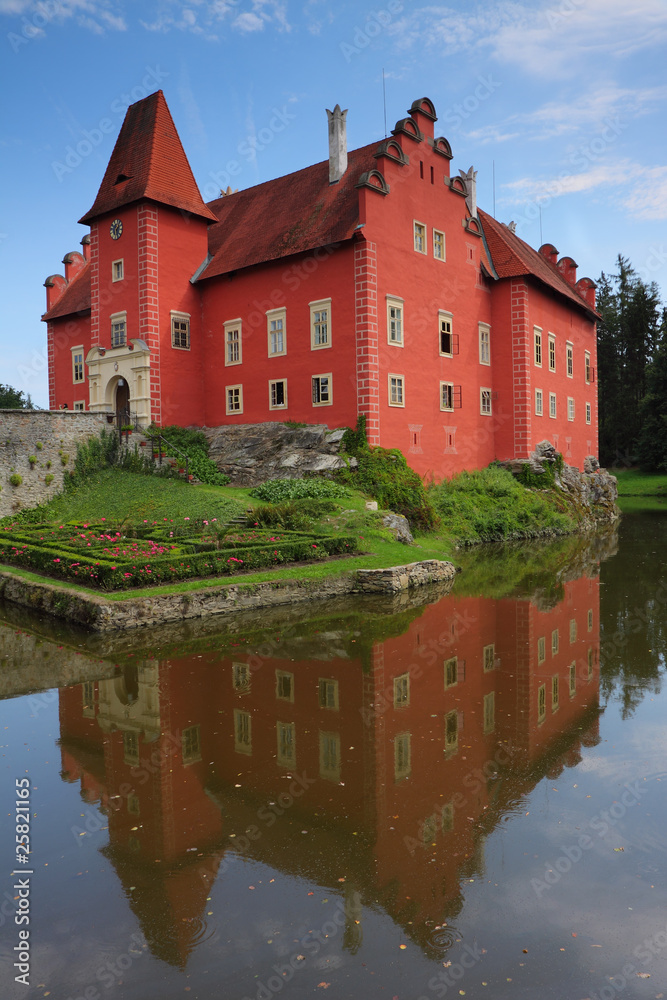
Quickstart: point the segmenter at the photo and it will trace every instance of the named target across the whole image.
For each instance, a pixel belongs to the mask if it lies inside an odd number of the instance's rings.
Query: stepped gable
[[[347,170],[339,182],[330,185],[328,160],[293,173],[223,197],[207,204],[219,221],[209,229],[209,253],[212,258],[201,274],[199,280],[227,273],[238,269],[341,242],[352,236],[359,222],[359,193],[356,186],[362,173],[378,168],[374,154],[379,146],[377,141],[349,153]]]
[[[69,284],[60,298],[51,309],[43,314],[42,319],[48,321],[74,314],[82,315],[91,311],[91,266],[88,262]]]
[[[162,91],[159,91],[132,105],[128,109],[101,185],[93,206],[79,221],[86,225],[99,216],[143,199],[171,206],[207,220],[216,221],[216,217],[206,206],[201,196]]]
[[[599,315],[563,276],[556,266],[552,265],[545,257],[521,239],[507,227],[483,211],[478,210],[493,263],[499,278],[529,275],[575,303],[592,317],[596,319]]]

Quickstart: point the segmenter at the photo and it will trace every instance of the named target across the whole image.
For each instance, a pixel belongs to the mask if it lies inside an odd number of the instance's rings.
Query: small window
[[[292,673],[279,670],[276,670],[276,698],[292,702],[294,701],[294,676]]]
[[[296,753],[295,744],[296,736],[294,723],[288,723],[276,722],[277,748],[277,765],[283,767],[293,767],[296,763]]]
[[[576,619],[570,619],[569,628],[569,639],[570,643],[574,643],[577,638],[577,624]]]
[[[483,415],[491,415],[492,411],[492,391],[488,388],[480,388],[480,413]]]
[[[414,250],[420,253],[426,254],[426,226],[418,222],[414,222]]]
[[[339,710],[339,688],[338,681],[334,679],[320,678],[318,686],[319,707],[337,711]]]
[[[310,303],[310,319],[311,341],[311,350],[332,347],[331,314],[331,299]]]
[[[552,677],[552,711],[557,711],[559,704],[559,678],[557,674]]]
[[[242,710],[234,709],[234,748],[236,752],[248,754],[252,754],[252,721],[250,713]]]
[[[440,382],[440,409],[444,411],[453,411],[454,407],[454,384],[447,382]]]
[[[124,262],[123,258],[112,262],[112,282],[120,281],[124,279]]]
[[[543,416],[543,393],[541,389],[535,389],[535,414],[539,416]]]
[[[556,655],[559,651],[559,629],[553,629],[551,636],[551,649],[552,655]]]
[[[592,415],[592,408],[590,402],[586,402],[586,423],[591,425]]]
[[[172,347],[180,349],[190,349],[190,317],[186,314],[174,313],[173,311],[171,315],[172,339]]]
[[[242,363],[242,324],[240,319],[229,321],[224,324],[225,340],[225,366],[236,365]]]
[[[251,677],[249,664],[242,662],[233,662],[232,667],[232,672],[233,688],[236,693],[241,694],[249,693],[251,685]]]
[[[556,371],[556,343],[554,335],[549,335],[548,341],[549,361],[549,371]]]
[[[127,334],[126,323],[126,312],[114,314],[110,317],[111,325],[111,347],[114,348],[125,346]]]
[[[389,344],[399,346],[403,346],[403,304],[402,300],[394,299],[387,297],[387,339]]]
[[[569,694],[571,698],[576,692],[576,665],[574,662],[568,666],[568,674]]]
[[[268,351],[269,356],[277,356],[286,354],[286,309],[271,310],[266,313],[267,319]]]
[[[575,418],[575,401],[573,397],[568,397],[567,402],[567,407],[568,421],[572,422]]]
[[[535,327],[534,330],[534,361],[535,365],[541,367],[542,365],[542,329]]]
[[[485,673],[493,670],[495,666],[495,644],[490,644],[483,647],[483,670]]]
[[[405,405],[404,392],[404,377],[399,375],[388,374],[388,388],[389,394],[388,401],[390,406],[402,407]]]
[[[566,346],[566,356],[567,376],[571,378],[573,375],[573,345],[569,343]]]
[[[479,363],[485,365],[490,365],[491,361],[490,356],[490,327],[486,324],[480,323],[478,328],[479,330]]]
[[[591,359],[590,352],[585,352],[585,380],[588,384],[591,380],[592,371],[591,366]]]
[[[546,685],[542,684],[538,690],[538,721],[539,723],[543,722],[546,716]]]
[[[79,346],[72,348],[72,371],[73,383],[80,383],[84,381],[84,350],[82,346]]]
[[[243,389],[242,385],[225,386],[226,402],[226,413],[230,415],[243,412]]]
[[[485,734],[495,731],[495,692],[490,692],[484,696],[483,703],[483,730]]]
[[[85,411],[85,401],[81,400],[79,401],[73,401],[73,407],[74,411]]]
[[[201,760],[201,726],[198,724],[182,730],[182,756],[184,764],[190,764]]]
[[[593,628],[593,610],[589,608],[587,616],[587,631],[591,632]]]
[[[557,408],[556,393],[549,393],[549,414],[550,418],[556,418],[557,414]]]
[[[546,641],[544,635],[538,639],[537,646],[537,661],[538,665],[542,664],[546,658]]]
[[[408,706],[410,702],[410,683],[409,674],[406,673],[394,679],[393,687],[394,689],[394,708],[403,708]]]
[[[452,657],[443,662],[444,670],[444,687],[447,689],[456,685],[458,681],[458,657]]]
[[[332,377],[331,373],[324,374],[313,376],[311,380],[312,398],[312,402],[314,406],[325,405],[332,405]]]
[[[394,766],[395,780],[399,781],[409,776],[411,772],[411,733],[398,734],[394,739]]]
[[[269,409],[287,409],[287,379],[281,380],[274,380],[269,382]]]
[[[319,732],[319,773],[321,778],[332,781],[340,782],[341,774],[341,758],[340,735],[336,733]]]
[[[433,255],[435,259],[445,261],[445,236],[443,232],[433,229]]]
[[[453,357],[454,351],[453,318],[450,314],[439,312],[439,353],[444,356]]]

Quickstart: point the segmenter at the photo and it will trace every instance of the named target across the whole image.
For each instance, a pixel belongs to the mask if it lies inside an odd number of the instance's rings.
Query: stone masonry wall
[[[72,411],[37,411],[12,409],[0,411],[0,517],[14,514],[25,508],[32,508],[51,498],[62,489],[64,477],[73,466],[77,444],[99,434],[107,425],[106,414]],[[11,484],[10,478],[14,473],[22,477],[22,483],[16,487]],[[31,456],[36,460],[32,463],[28,460]],[[47,483],[47,477],[54,477]]]

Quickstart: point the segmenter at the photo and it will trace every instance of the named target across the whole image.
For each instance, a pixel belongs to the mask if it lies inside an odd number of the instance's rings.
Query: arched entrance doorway
[[[130,423],[130,397],[129,386],[126,379],[119,377],[116,387],[115,404],[117,424],[120,427]]]

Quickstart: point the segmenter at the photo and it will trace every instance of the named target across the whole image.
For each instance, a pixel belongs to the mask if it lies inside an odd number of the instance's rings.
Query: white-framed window
[[[451,313],[440,310],[438,314],[439,322],[439,354],[442,356],[452,357],[454,352],[453,317]]]
[[[538,665],[542,664],[546,658],[546,640],[544,636],[538,638],[537,645],[537,661]]]
[[[445,246],[445,236],[444,232],[433,229],[433,255],[435,259],[444,261],[446,259],[445,254],[446,253]]]
[[[126,312],[120,312],[111,315],[110,319],[111,327],[111,348],[126,346],[127,338],[127,321]]]
[[[309,303],[310,313],[311,348],[313,350],[332,347],[331,310],[331,298]]]
[[[295,723],[290,723],[276,722],[277,751],[277,765],[283,767],[293,767],[296,763],[296,740]]]
[[[189,314],[171,311],[171,325],[172,347],[179,349],[190,350],[190,318]]]
[[[325,373],[313,376],[311,379],[312,403],[315,406],[332,405],[332,373]]]
[[[535,389],[535,414],[541,416],[543,415],[543,391],[540,389]]]
[[[411,771],[411,733],[403,733],[395,735],[394,742],[394,765],[395,781],[399,781],[410,775]]]
[[[551,637],[551,648],[552,656],[558,654],[559,650],[559,629],[557,628],[552,630]]]
[[[556,418],[557,414],[557,402],[555,393],[549,393],[549,418]]]
[[[490,692],[484,696],[483,703],[483,727],[484,735],[494,731],[495,727],[495,692]]]
[[[444,719],[445,725],[445,756],[449,756],[455,754],[458,749],[459,719],[458,711],[452,710],[446,714]]]
[[[593,628],[593,610],[589,608],[587,615],[587,629],[590,633]]]
[[[230,366],[242,363],[242,323],[241,319],[234,319],[224,323],[225,349],[225,365]]]
[[[485,365],[490,365],[491,361],[490,356],[490,325],[483,323],[478,323],[479,335],[479,363]]]
[[[406,673],[394,678],[393,687],[393,703],[395,709],[408,707],[410,703],[410,678],[408,673]]]
[[[112,282],[120,281],[124,279],[124,259],[119,259],[112,262]]]
[[[139,735],[136,731],[128,730],[123,733],[124,762],[133,766],[139,763]]]
[[[540,368],[542,365],[542,329],[538,327],[534,327],[534,364]]]
[[[249,664],[245,662],[232,662],[232,678],[233,690],[238,694],[246,694],[250,692],[251,686],[251,674]]]
[[[280,409],[286,409],[288,404],[287,393],[287,379],[269,380],[269,409],[273,410]]]
[[[566,369],[567,377],[572,378],[573,376],[573,346],[569,341],[566,345]]]
[[[591,357],[590,352],[586,351],[585,354],[585,379],[586,383],[590,383],[593,379],[593,370],[591,366]]]
[[[276,682],[276,699],[285,700],[294,703],[294,674],[290,672],[279,670],[275,670]]]
[[[197,762],[201,760],[201,726],[198,724],[183,729],[182,734],[182,756],[183,764],[185,765]]]
[[[559,704],[559,678],[557,674],[552,677],[552,711],[557,711]]]
[[[480,413],[483,415],[491,415],[492,411],[492,390],[489,388],[480,388]]]
[[[572,422],[575,418],[575,401],[573,397],[568,397],[567,402],[567,411],[568,421]]]
[[[420,222],[414,221],[413,226],[414,247],[415,251],[423,254],[427,254],[426,245],[426,226]]]
[[[458,682],[458,659],[455,655],[454,657],[449,658],[443,662],[444,678],[444,686],[445,690],[457,684]]]
[[[486,672],[492,671],[495,667],[495,644],[494,643],[483,646],[483,671]]]
[[[284,308],[270,310],[266,312],[267,320],[268,353],[269,357],[283,355],[286,353],[286,310]]]
[[[79,401],[74,401],[73,404],[73,409],[76,411],[84,411],[85,409],[85,401],[81,400]]]
[[[568,680],[569,694],[572,698],[576,693],[576,663],[573,663],[568,666]]]
[[[578,629],[577,628],[577,622],[574,618],[570,620],[569,627],[569,640],[571,644],[576,642]]]
[[[590,402],[586,402],[586,423],[591,425],[592,417],[592,408]]]
[[[322,779],[339,782],[341,777],[341,742],[339,733],[324,732],[319,731],[319,774]]]
[[[243,388],[242,384],[225,386],[226,410],[227,415],[237,414],[243,412]]]
[[[236,752],[248,754],[252,754],[252,719],[249,712],[238,709],[234,709],[234,748]]]
[[[387,296],[387,340],[389,344],[397,346],[403,346],[404,341],[403,318],[403,300],[398,298]]]
[[[405,403],[404,384],[404,376],[395,374],[388,374],[388,402],[390,406],[400,407],[404,407]]]
[[[80,383],[85,380],[84,369],[84,349],[82,345],[78,345],[71,349],[72,363],[72,375],[73,383]]]
[[[440,409],[444,411],[454,411],[454,384],[449,382],[444,382],[440,381]]]
[[[319,707],[326,709],[337,711],[339,710],[339,684],[338,680],[329,678],[319,678],[318,685],[318,693]]]
[[[549,366],[549,370],[555,372],[556,368],[556,342],[554,334],[549,334],[548,341]]]
[[[542,684],[538,689],[538,723],[543,722],[546,716],[546,685]]]

